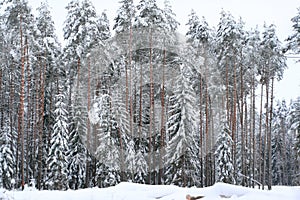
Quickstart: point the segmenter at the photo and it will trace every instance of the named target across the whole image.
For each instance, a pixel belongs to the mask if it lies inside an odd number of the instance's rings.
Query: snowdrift
[[[165,186],[151,185],[144,185],[124,182],[116,186],[102,189],[96,188],[83,189],[74,191],[75,190],[61,191],[38,191],[33,189],[29,189],[22,191],[7,191],[0,188],[0,200],[158,200],[185,200],[186,193],[195,196],[204,195],[203,200],[233,199],[242,200],[300,200],[300,187],[275,186],[271,191],[265,191],[238,186],[221,183],[218,183],[213,186],[204,188],[182,188],[170,185]]]

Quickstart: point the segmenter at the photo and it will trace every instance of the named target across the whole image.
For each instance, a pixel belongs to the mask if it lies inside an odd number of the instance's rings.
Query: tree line
[[[66,8],[67,12],[63,30],[65,45],[61,45],[55,33],[55,27],[47,3],[42,3],[38,9],[38,15],[34,16],[26,0],[1,0],[0,34],[2,39],[0,43],[0,186],[9,189],[13,187],[22,188],[34,178],[38,189],[77,189],[97,186],[102,187],[112,186],[124,181],[146,184],[173,184],[185,187],[197,186],[202,187],[209,186],[218,181],[252,187],[257,185],[261,188],[274,185],[299,185],[300,119],[300,97],[289,102],[274,100],[274,81],[282,79],[284,71],[287,67],[284,52],[299,53],[299,27],[300,12],[291,20],[294,24],[292,36],[287,36],[286,46],[282,44],[276,35],[276,26],[265,24],[263,30],[254,29],[246,30],[242,19],[235,19],[230,12],[221,11],[217,28],[210,27],[204,17],[200,19],[192,9],[186,26],[188,30],[184,37],[176,33],[179,24],[168,0],[164,1],[164,7],[160,9],[155,0],[140,0],[136,6],[132,0],[121,0],[113,25],[114,35],[110,29],[110,23],[104,11],[99,16],[90,0],[71,0]]]

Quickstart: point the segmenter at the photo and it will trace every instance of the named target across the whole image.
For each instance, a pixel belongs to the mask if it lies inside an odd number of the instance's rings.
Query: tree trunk
[[[153,82],[153,74],[152,57],[152,29],[150,29],[150,66],[150,111],[149,115],[150,119],[149,132],[148,138],[149,136],[149,144],[148,155],[149,153],[148,160],[148,166],[149,170],[148,175],[148,184],[151,184],[152,176],[151,177],[152,166],[152,162],[150,154],[151,154],[152,150],[152,139],[153,133],[152,135],[153,129],[153,113],[154,99]]]
[[[258,161],[257,166],[258,164],[258,170],[260,183],[262,183],[263,182],[262,177],[263,179],[262,172],[262,163],[263,159],[262,152],[263,154],[262,149],[262,123],[263,107],[263,83],[261,83],[261,89],[260,104],[260,108],[259,125],[259,157],[257,161]],[[260,189],[260,186],[259,187]]]
[[[246,138],[244,130],[244,120],[247,120],[246,118],[244,119],[244,101],[243,84],[243,79],[242,68],[241,66],[240,77],[241,78],[240,85],[241,85],[240,98],[241,103],[240,108],[240,122],[241,140],[241,146],[242,144],[241,151],[242,151],[241,153],[242,161],[241,159],[242,168],[241,170],[243,175],[247,176],[245,168],[246,168],[245,163],[245,158],[246,158],[245,154],[246,148],[245,149],[246,142],[245,144]],[[244,177],[242,177],[242,186],[246,186],[246,181]],[[236,86],[235,87],[236,89]]]
[[[20,16],[20,34],[21,54],[21,85],[20,98],[20,102],[18,118],[18,140],[21,146],[21,167],[20,165],[21,171],[21,186],[23,191],[25,183],[24,170],[24,135],[23,130],[24,116],[24,112],[25,86],[25,68],[24,64],[25,60],[25,48],[23,48],[23,40],[22,21],[22,16]]]
[[[134,113],[133,112],[133,97],[132,99],[133,94],[132,93],[133,89],[132,66],[132,24],[130,24],[130,29],[129,46],[129,59],[128,63],[129,71],[129,90],[130,100],[129,104],[130,108],[129,116],[130,134],[131,136],[135,135],[134,131],[133,120]],[[134,172],[132,172],[132,181],[134,178]],[[122,155],[125,153],[121,152]],[[122,151],[123,151],[122,147],[121,150]],[[134,164],[132,163],[131,163],[132,165]],[[125,170],[125,168],[122,169]],[[134,94],[136,97],[135,93]],[[125,179],[125,176],[124,177]]]
[[[139,94],[139,98],[140,96],[139,101],[139,140],[141,140],[142,128],[142,117],[143,101],[143,96],[142,98],[143,92],[143,68],[141,63],[140,65],[140,79]]]
[[[270,100],[271,102],[269,114],[270,114],[269,126],[268,139],[268,190],[271,190],[272,186],[272,157],[271,146],[271,142],[272,124],[273,104],[274,94],[273,96],[274,90],[274,77],[272,77],[271,80],[271,98]]]
[[[31,146],[31,142],[34,143],[36,143],[35,142],[32,137],[34,133],[31,130],[31,75],[29,59],[29,54],[28,41],[27,37],[25,37],[24,56],[24,64],[24,66],[26,62],[27,79],[27,115],[25,119],[27,119],[26,132],[24,129],[24,131],[26,134],[26,160],[26,176],[27,181],[29,181],[30,173],[29,175],[30,167],[33,171],[33,173],[35,169],[34,163],[33,165],[35,158],[35,154],[31,154],[30,156],[30,150],[34,149],[33,148],[33,146]]]
[[[205,95],[206,99],[205,106],[205,123],[206,121],[205,128],[205,145],[206,143],[205,151],[206,155],[205,156],[206,160],[205,162],[206,166],[205,171],[205,186],[209,186],[211,185],[210,180],[210,168],[211,170],[210,161],[210,152],[209,154],[210,148],[209,130],[209,120],[210,122],[209,115],[209,105],[208,88],[208,77],[207,66],[205,66]]]
[[[265,105],[266,113],[266,117],[265,124],[266,126],[264,138],[264,144],[263,161],[263,177],[262,184],[263,190],[265,185],[266,179],[266,163],[268,154],[267,153],[267,140],[269,132],[269,80],[266,80],[266,107]]]
[[[230,122],[229,127],[231,127],[230,116],[229,101],[229,79],[228,75],[229,77],[229,71],[228,73],[229,69],[227,60],[226,58],[226,73],[225,71],[226,75],[226,107],[227,121]]]
[[[165,85],[165,74],[166,56],[166,51],[164,48],[163,55],[163,59],[162,72],[162,76],[161,95],[161,122],[160,141],[160,148],[159,167],[159,171],[158,184],[162,184],[163,176],[163,163],[165,152],[165,118],[164,120],[165,114],[165,93],[164,89]]]
[[[234,170],[234,176],[236,176],[236,147],[237,135],[236,126],[237,108],[237,82],[236,78],[237,74],[236,69],[237,67],[235,62],[234,67],[234,72],[233,79],[234,77],[233,94],[233,100],[232,107],[233,105],[232,122],[232,142],[233,140],[232,149],[232,155]]]
[[[39,114],[39,138],[38,142],[39,146],[38,155],[38,180],[39,178],[38,185],[38,189],[41,189],[42,173],[42,169],[43,169],[42,165],[43,153],[43,143],[44,145],[43,138],[44,120],[44,103],[45,89],[44,91],[45,85],[45,73],[46,69],[47,61],[44,61],[44,64],[42,65],[41,66],[42,69],[40,73],[40,83],[41,81],[40,88],[40,95]],[[44,56],[45,58],[46,56],[46,51]]]
[[[1,131],[4,124],[4,118],[3,114],[4,116],[3,107],[3,103],[1,103],[0,106],[0,117],[1,115],[0,122],[0,129]],[[3,98],[2,89],[2,67],[0,70],[0,100],[1,102],[5,102],[5,99]]]
[[[9,111],[10,127],[10,135],[14,135],[13,133],[15,125],[14,122],[14,118],[13,114],[15,110],[14,104],[15,98],[14,100],[15,94],[15,83],[14,74],[12,73],[9,80],[9,94],[9,107],[10,113]],[[16,179],[19,178],[19,173],[20,175],[19,168],[19,138],[19,133],[17,138],[13,138],[16,140],[17,145],[15,154],[16,156],[16,161],[15,170],[16,174],[15,177]],[[11,70],[13,72],[16,70],[14,65],[12,63]]]
[[[252,83],[252,132],[251,130],[252,136],[251,135],[252,141],[252,178],[255,179],[255,175],[256,159],[256,137],[255,139],[256,133],[256,125],[255,127],[256,122],[255,118],[256,114],[255,109],[255,98],[256,100],[255,91],[255,76],[253,72]],[[254,188],[254,181],[252,187]]]
[[[280,125],[281,123],[281,133],[283,134],[282,138],[283,136],[283,148],[282,152],[283,166],[283,170],[282,175],[283,185],[288,185],[288,181],[287,178],[288,174],[287,169],[287,161],[288,163],[287,157],[287,153],[286,155],[287,151],[286,134],[287,132],[285,120],[287,119],[285,117],[287,116],[284,116],[284,117],[279,120],[281,120]]]
[[[200,187],[204,187],[204,181],[203,183],[204,178],[203,167],[203,115],[202,106],[203,96],[202,98],[203,92],[203,83],[202,85],[203,79],[202,74],[200,74],[200,86],[199,103],[199,118],[200,116],[199,123],[199,138],[200,136],[199,144],[199,148],[200,166]],[[205,57],[204,59],[206,59]]]
[[[91,130],[90,121],[88,117],[86,123],[87,133],[87,139],[86,143],[87,147],[86,158],[87,156],[86,163],[86,173],[85,182],[85,186],[87,189],[90,185],[90,171],[91,165],[90,167],[91,161],[92,160],[88,159],[90,156],[89,152],[91,149],[91,141],[92,143],[91,136]],[[88,57],[88,95],[87,110],[89,111],[91,108],[91,76],[90,61]],[[79,71],[81,64],[80,59],[78,59],[78,72],[80,72],[80,69]]]
[[[248,111],[247,100],[247,96],[245,93],[244,98],[244,105],[245,103],[244,110],[244,119],[243,126],[244,126],[243,130],[243,134],[245,139],[245,147],[247,147],[246,149],[244,148],[244,160],[243,166],[244,166],[243,170],[243,174],[244,174],[248,177],[252,177],[248,175],[250,174],[249,173],[250,163],[248,164],[246,163],[246,159],[248,158],[250,162],[251,158],[251,152],[249,156],[248,151],[248,149],[251,149],[251,139],[247,138],[249,137],[248,131],[249,133],[248,126]],[[246,183],[245,186],[250,187],[250,183],[251,185],[249,178],[245,179]]]

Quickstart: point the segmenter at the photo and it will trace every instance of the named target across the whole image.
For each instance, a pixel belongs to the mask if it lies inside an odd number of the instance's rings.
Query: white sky
[[[194,9],[199,17],[205,16],[206,19],[211,27],[216,26],[219,20],[221,10],[222,8],[226,11],[230,11],[237,20],[240,16],[246,24],[246,28],[255,28],[257,24],[261,28],[265,22],[268,24],[274,23],[277,28],[277,34],[280,40],[283,41],[292,33],[292,22],[289,20],[297,14],[297,9],[300,5],[299,0],[170,0],[173,10],[177,14],[177,19],[181,24],[179,28],[180,33],[185,34],[186,30],[186,24],[188,20],[188,16],[192,9]],[[295,98],[300,95],[300,63],[295,63],[294,59],[288,59],[288,69],[285,71],[283,80],[275,84],[275,98],[280,99],[284,98],[288,101]],[[52,8],[51,13],[56,26],[58,36],[61,42],[63,37],[62,30],[63,25],[66,15],[65,7],[71,0],[48,0],[49,4]],[[113,19],[119,6],[119,0],[91,0],[99,14],[104,10],[106,10],[111,23],[113,25]],[[30,5],[33,6],[33,12],[40,4],[41,0],[28,0]],[[159,5],[163,5],[163,0],[157,0]]]

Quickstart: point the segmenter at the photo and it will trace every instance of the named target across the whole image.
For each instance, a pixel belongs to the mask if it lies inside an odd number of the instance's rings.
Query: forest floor
[[[228,200],[232,199],[241,200],[300,200],[300,186],[296,187],[280,186],[274,186],[271,191],[255,189],[220,183],[218,183],[210,187],[202,188],[182,188],[175,186],[149,185],[145,185],[129,183],[120,183],[119,185],[112,187],[102,189],[96,188],[84,189],[73,191],[75,190],[61,191],[39,191],[32,188],[27,188],[23,191],[6,191],[0,188],[0,200],[185,200],[186,195],[189,194],[192,196],[204,196],[203,200]]]

